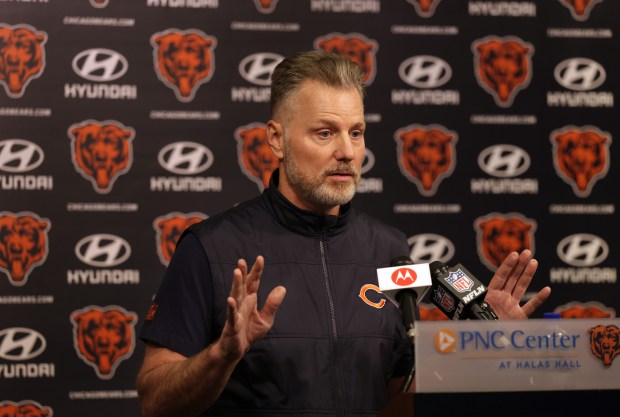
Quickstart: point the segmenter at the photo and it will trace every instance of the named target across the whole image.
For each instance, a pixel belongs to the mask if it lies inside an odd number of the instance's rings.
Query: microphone
[[[447,265],[439,261],[435,261],[430,264],[430,270],[432,277],[432,292],[431,301],[445,314],[452,320],[462,320],[466,319],[485,320],[498,320],[497,316],[489,304],[483,301],[488,289],[477,279],[461,264],[457,264],[451,268]]]
[[[413,338],[415,334],[414,329],[415,320],[418,313],[418,304],[432,286],[430,270],[428,264],[418,264],[414,265],[413,261],[407,256],[400,256],[391,260],[390,267],[377,269],[379,288],[386,297],[401,309],[403,316],[403,321],[409,337]]]

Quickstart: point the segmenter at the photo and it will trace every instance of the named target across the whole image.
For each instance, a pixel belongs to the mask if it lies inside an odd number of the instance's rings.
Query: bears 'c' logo
[[[49,407],[43,406],[37,402],[29,400],[21,401],[17,403],[10,401],[4,401],[0,402],[0,417],[52,417],[54,411]]]
[[[44,263],[48,255],[48,238],[47,233],[51,227],[51,223],[48,219],[44,219],[33,213],[28,212],[12,213],[4,211],[0,213],[0,270],[6,273],[11,284],[15,286],[24,286],[32,269]]]
[[[111,379],[120,363],[132,355],[135,347],[135,333],[134,328],[137,321],[137,315],[117,306],[100,307],[96,306],[88,306],[83,309],[74,311],[69,318],[73,325],[74,345],[77,355],[87,364],[93,367],[98,377],[102,379]]]
[[[184,231],[191,225],[199,222],[208,217],[201,213],[192,213],[186,214],[175,212],[162,216],[158,217],[154,220],[153,225],[156,232],[157,253],[163,265],[168,265],[173,255],[179,238]]]
[[[609,166],[611,137],[609,133],[601,131],[597,128],[590,126],[579,128],[573,125],[551,132],[550,138],[553,148],[553,154],[554,166],[559,177],[572,186],[574,193],[580,197],[589,197],[595,182],[606,176]]]
[[[481,260],[490,270],[495,271],[507,255],[514,251],[520,252],[526,248],[534,252],[534,232],[537,226],[535,221],[524,217],[515,213],[511,213],[504,215],[497,213],[493,213],[483,217],[477,218],[474,223],[474,227],[477,233],[477,243],[478,253]]]
[[[151,44],[153,48],[154,66],[159,79],[166,85],[173,89],[178,100],[185,102],[192,101],[199,86],[204,83],[208,82],[211,78],[215,69],[215,57],[213,52],[217,43],[217,39],[199,30],[193,29],[183,31],[176,29],[169,29],[155,34],[151,37]]]
[[[576,302],[571,302],[561,306],[556,307],[554,311],[559,312],[562,318],[610,318],[615,317],[615,310],[598,302],[592,301],[586,303]]]
[[[103,194],[110,192],[115,181],[122,174],[128,172],[133,162],[132,141],[135,135],[134,130],[116,121],[111,120],[100,122],[93,120],[88,120],[69,127],[68,132],[71,142],[71,150],[73,163],[77,172],[90,181],[97,192]]]
[[[235,137],[237,141],[238,159],[241,169],[246,176],[256,183],[261,191],[268,187],[270,178],[273,171],[278,167],[279,161],[270,148],[267,138],[266,125],[261,123],[252,123],[248,125],[239,127],[235,132]]]
[[[479,84],[483,89],[492,95],[497,105],[501,107],[510,107],[518,91],[528,86],[532,75],[532,69],[531,58],[534,52],[534,46],[515,37],[500,38],[492,36],[472,42],[472,49],[474,57],[475,74]]]
[[[406,0],[413,5],[415,9],[417,14],[421,17],[425,18],[429,18],[433,16],[435,12],[436,7],[437,7],[441,0]]]
[[[620,329],[614,325],[599,325],[588,329],[588,333],[590,334],[590,347],[593,354],[600,359],[605,367],[610,367],[614,359],[620,352]]]
[[[28,25],[21,25],[11,26],[0,23],[0,81],[9,97],[14,98],[18,98],[23,95],[26,87],[32,79],[37,78],[41,75],[45,66],[45,52],[44,45],[47,39],[47,34]]]
[[[426,126],[414,124],[396,131],[394,137],[397,143],[398,164],[403,175],[417,186],[419,192],[424,196],[431,196],[435,194],[441,181],[452,173],[456,164],[455,145],[458,140],[458,134],[439,125],[432,125]]]
[[[322,50],[326,52],[333,53],[349,58],[350,60],[359,65],[363,73],[363,80],[365,85],[370,85],[376,76],[376,53],[379,47],[377,42],[359,33],[344,34],[338,33],[331,33],[321,37],[317,38],[314,43],[315,50]]]
[[[594,6],[603,0],[559,0],[561,4],[567,7],[571,12],[572,17],[576,20],[580,21],[584,21],[588,19],[591,11]]]

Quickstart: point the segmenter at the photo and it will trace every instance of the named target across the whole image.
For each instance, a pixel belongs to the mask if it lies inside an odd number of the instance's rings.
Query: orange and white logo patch
[[[532,76],[532,57],[534,53],[534,46],[516,37],[504,37],[490,36],[485,38],[477,40],[472,43],[472,50],[474,54],[474,65],[476,78],[480,86],[487,92],[492,95],[497,105],[506,108],[511,106],[518,92],[528,86]]]
[[[22,97],[28,84],[34,79],[40,77],[45,67],[45,46],[48,36],[46,32],[40,31],[29,25],[23,24],[12,26],[0,23],[0,83],[9,97],[14,98]]]
[[[267,138],[266,124],[260,123],[252,123],[236,129],[234,135],[237,142],[237,147],[238,161],[242,171],[246,176],[258,185],[260,191],[268,187],[270,178],[272,173],[279,165],[279,160],[273,153],[270,148]]]
[[[314,42],[314,48],[318,51],[323,51],[340,55],[348,58],[355,63],[362,69],[364,85],[368,86],[372,83],[376,75],[376,54],[379,48],[378,42],[369,38],[362,34],[356,33],[343,34],[341,33],[330,33],[318,38]]]
[[[418,16],[425,18],[429,18],[433,16],[437,7],[441,0],[406,0],[413,5]]]
[[[572,17],[576,20],[581,21],[585,21],[589,19],[592,8],[598,3],[602,2],[604,0],[559,0],[561,4],[565,6],[570,10]]]
[[[164,265],[168,265],[176,248],[176,245],[182,233],[190,226],[207,218],[205,214],[196,212],[185,214],[177,212],[173,212],[156,218],[153,223],[156,234],[156,240],[157,252],[160,260]]]
[[[74,345],[78,357],[94,369],[97,376],[101,379],[112,379],[120,363],[131,356],[135,348],[135,327],[138,316],[133,312],[128,312],[124,308],[117,306],[100,307],[91,305],[71,313],[70,318],[73,327]]]
[[[68,134],[71,140],[72,161],[77,172],[91,182],[96,192],[103,194],[109,193],[119,176],[128,172],[133,162],[133,150],[132,141],[135,135],[133,128],[125,126],[117,121],[109,120],[101,122],[93,120],[87,120],[69,127]]]
[[[12,213],[4,210],[0,215],[0,270],[7,275],[11,284],[15,286],[21,286],[25,285],[32,270],[44,263],[48,256],[48,232],[51,227],[51,222],[47,219],[40,217],[36,214],[29,212]]]
[[[483,264],[492,271],[496,270],[507,255],[514,251],[520,252],[526,248],[534,252],[534,233],[537,227],[536,222],[517,213],[510,213],[505,215],[497,213],[492,213],[478,218],[474,222],[474,228],[477,234],[477,248],[480,259]]]
[[[550,138],[553,148],[552,152],[555,170],[558,176],[571,186],[576,195],[583,198],[588,197],[591,193],[595,183],[606,176],[610,163],[610,147],[612,140],[611,135],[592,126],[581,127],[567,126],[551,133]]]
[[[155,34],[151,36],[151,44],[153,48],[154,67],[158,77],[163,83],[174,91],[178,100],[184,102],[192,101],[199,87],[211,79],[215,70],[215,59],[214,50],[217,44],[216,38],[196,29],[183,30],[169,29]]]
[[[434,337],[434,345],[437,351],[444,353],[450,353],[455,351],[457,342],[457,337],[455,333],[451,329],[443,328],[438,330]]]
[[[447,177],[451,175],[456,165],[456,156],[455,145],[459,139],[456,132],[451,131],[440,125],[423,125],[413,124],[395,131],[394,137],[397,147],[398,163],[402,174],[417,186],[419,192],[424,196],[433,196],[437,191],[439,184]]]
[[[30,400],[26,400],[15,403],[17,402],[9,401],[0,401],[0,417],[53,417],[53,412],[52,408],[48,406],[44,406],[37,402]]]

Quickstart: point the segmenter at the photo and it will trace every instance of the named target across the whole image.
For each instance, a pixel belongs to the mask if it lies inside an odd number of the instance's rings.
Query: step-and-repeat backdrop
[[[543,310],[560,312],[563,317],[615,317],[620,306],[617,274],[619,242],[616,209],[618,202],[618,111],[613,98],[619,91],[618,29],[619,2],[608,0],[485,1],[445,0],[0,0],[0,414],[52,416],[139,416],[135,380],[145,349],[136,336],[183,228],[260,194],[276,164],[265,142],[271,70],[283,57],[300,50],[327,50],[348,56],[363,67],[366,86],[367,151],[356,206],[403,230],[409,238],[413,261],[462,262],[485,283],[502,258],[514,248],[530,247],[541,263],[532,290],[551,284],[554,294]],[[425,319],[441,319],[431,303],[421,306]]]

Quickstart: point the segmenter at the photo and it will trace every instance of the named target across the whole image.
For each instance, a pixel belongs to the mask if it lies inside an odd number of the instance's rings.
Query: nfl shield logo
[[[442,288],[438,287],[434,292],[433,300],[442,306],[446,311],[450,312],[455,309],[455,305],[454,298],[449,294]]]
[[[450,275],[445,279],[449,284],[460,293],[471,291],[473,287],[474,283],[462,270],[459,269],[455,272],[450,272]]]

